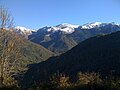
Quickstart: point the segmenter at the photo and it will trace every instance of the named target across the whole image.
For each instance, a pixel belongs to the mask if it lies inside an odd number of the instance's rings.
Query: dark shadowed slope
[[[82,42],[67,52],[57,57],[55,57],[51,58],[44,62],[38,64],[32,65],[30,67],[24,78],[24,82],[25,82],[28,84],[32,83],[34,80],[39,81],[49,77],[50,75],[59,71],[70,75],[70,76],[74,75],[79,72],[81,71],[84,72],[88,71],[89,72],[98,72],[105,75],[111,72],[113,72],[116,74],[120,74],[120,32],[115,32],[117,33],[114,33],[107,35],[93,37]]]

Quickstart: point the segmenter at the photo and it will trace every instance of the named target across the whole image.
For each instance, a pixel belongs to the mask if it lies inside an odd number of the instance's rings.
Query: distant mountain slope
[[[16,57],[16,58],[17,59],[14,67],[16,67],[16,71],[21,71],[25,69],[26,69],[27,65],[30,64],[41,62],[47,59],[53,55],[54,54],[50,51],[41,46],[27,40],[15,34],[13,34],[10,32],[8,37],[7,38],[12,35],[13,36],[9,38],[15,41],[13,42],[17,42],[16,43],[20,41],[20,43],[18,43],[17,47],[19,51],[19,57],[17,57],[16,56],[18,55],[15,53],[10,57],[12,58],[8,58],[11,60],[15,58],[14,57]],[[0,36],[0,56],[2,53],[3,47],[2,49],[3,44],[2,40],[4,37],[3,35],[2,39]],[[16,51],[13,50],[13,52],[16,52]],[[6,34],[8,32],[7,30]],[[14,38],[17,37],[17,39]]]
[[[27,28],[20,26],[16,26],[13,30],[15,33],[24,37],[27,39],[28,39],[28,36],[36,32],[35,30],[31,30]]]
[[[82,41],[94,36],[102,34],[108,34],[113,32],[120,31],[120,25],[113,23],[105,23],[95,22],[93,23],[89,23],[82,26],[67,24],[61,24],[56,26],[50,27],[44,27],[38,30],[36,33],[29,35],[29,40],[31,40],[31,41],[41,45],[50,50],[58,54],[64,53],[65,52],[69,50],[73,47],[75,46]]]
[[[83,72],[98,72],[102,74],[103,75],[107,75],[110,73],[117,74],[115,75],[120,75],[120,32],[115,32],[117,33],[114,33],[107,35],[93,37],[82,42],[67,52],[59,56],[55,57],[49,59],[44,62],[30,66],[29,70],[28,71],[25,75],[24,80],[24,82],[27,82],[27,84],[33,83],[34,79],[36,81],[43,80],[46,78],[47,78],[52,74],[56,73],[57,72],[62,72],[71,76],[76,74],[77,73],[82,71]],[[32,81],[31,79],[32,77]]]
[[[68,35],[74,32],[75,28],[79,27],[77,25],[65,24],[61,24],[53,27],[44,27],[40,29],[35,33],[31,35],[29,35],[29,40],[31,40],[31,41],[41,45],[50,50],[58,54],[61,53],[62,53],[70,49],[74,46],[78,44],[70,37],[69,39]]]

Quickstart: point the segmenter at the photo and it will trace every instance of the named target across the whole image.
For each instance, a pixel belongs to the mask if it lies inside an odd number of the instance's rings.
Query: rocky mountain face
[[[37,31],[33,30],[20,26],[16,26],[15,29],[14,27],[12,31],[21,36],[27,39],[28,39],[28,36],[36,32]]]
[[[103,35],[118,31],[120,31],[120,25],[113,23],[107,23],[95,22],[93,23],[88,23],[81,26],[77,25],[73,25],[69,24],[66,23],[51,27],[46,27],[48,26],[39,29],[37,32],[33,33],[28,36],[28,39],[33,42],[39,44],[53,52],[57,54],[60,54],[65,52],[69,50],[75,46],[82,41],[83,41],[91,37],[98,35]]]

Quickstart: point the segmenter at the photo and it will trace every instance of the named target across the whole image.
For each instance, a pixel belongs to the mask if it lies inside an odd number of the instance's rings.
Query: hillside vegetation
[[[113,34],[99,36],[93,37],[82,42],[73,48],[69,51],[59,56],[51,58],[44,62],[30,66],[28,71],[25,75],[24,80],[24,82],[28,82],[25,84],[32,84],[34,80],[35,81],[40,81],[48,79],[50,75],[51,75],[57,72],[62,72],[74,78],[75,75],[79,72],[91,72],[100,73],[103,77],[108,76],[112,73],[115,76],[119,76],[120,74],[120,67],[119,69],[120,63],[120,32],[115,32],[117,33],[111,33]],[[32,77],[32,81],[31,79]]]
[[[10,86],[17,85],[19,84],[19,80],[21,80],[23,76],[23,74],[27,71],[28,67],[26,67],[30,64],[36,63],[40,63],[40,62],[44,61],[50,57],[54,55],[51,51],[48,50],[41,46],[31,42],[19,36],[12,32],[6,31],[2,33],[0,32],[1,37],[0,38],[0,56],[1,60],[0,67],[0,88],[4,86]]]

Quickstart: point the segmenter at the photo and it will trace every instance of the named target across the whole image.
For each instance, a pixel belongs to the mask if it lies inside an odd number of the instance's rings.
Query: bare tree
[[[20,45],[18,44],[22,42],[20,38],[18,36],[17,37],[13,31],[12,33],[13,19],[12,20],[11,16],[5,8],[0,8],[0,85],[2,86],[7,85],[11,85],[15,84],[13,76],[15,74],[15,70],[14,65],[15,67],[16,62],[20,56],[19,50],[18,46]]]

